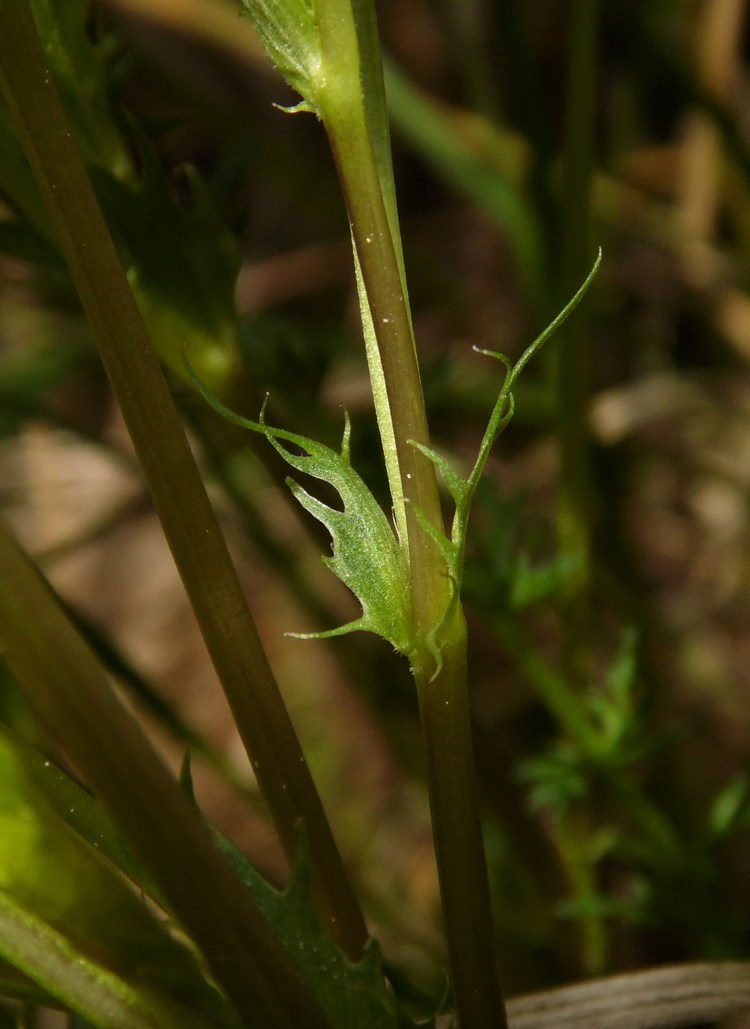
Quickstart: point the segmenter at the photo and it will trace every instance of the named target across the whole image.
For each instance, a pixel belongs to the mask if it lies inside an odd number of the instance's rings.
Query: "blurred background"
[[[473,346],[518,357],[579,287],[602,247],[603,265],[584,303],[525,373],[515,393],[515,418],[493,451],[473,515],[465,584],[476,751],[506,985],[511,994],[617,970],[686,959],[747,957],[750,949],[750,156],[748,27],[743,0],[663,0],[626,4],[589,0],[384,0],[379,6],[407,273],[434,446],[467,472],[502,383],[503,368]],[[345,213],[323,127],[312,115],[282,113],[296,99],[271,68],[234,0],[38,0],[36,12],[78,139],[161,357],[168,367],[272,662],[396,985],[416,1002],[441,997],[444,956],[416,701],[407,667],[381,641],[361,634],[330,642],[293,640],[284,633],[324,630],[356,616],[356,603],[320,562],[330,542],[293,502],[278,458],[266,443],[221,421],[185,381],[182,347],[212,391],[253,419],[268,392],[268,422],[338,445],[345,408],[352,418],[352,463],[389,507],[362,343]],[[287,872],[263,811],[28,170],[0,110],[0,504],[75,613],[175,769],[189,745],[201,807],[277,883]],[[23,727],[23,704],[7,674],[0,682],[1,717]]]

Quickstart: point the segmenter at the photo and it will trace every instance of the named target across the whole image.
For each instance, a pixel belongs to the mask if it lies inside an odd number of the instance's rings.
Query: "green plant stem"
[[[345,190],[359,262],[376,333],[393,426],[405,510],[415,638],[424,639],[438,623],[449,600],[449,583],[444,573],[444,565],[434,541],[417,518],[419,510],[429,524],[442,531],[442,520],[434,466],[411,442],[430,445],[420,379],[407,308],[383,205],[378,200],[379,189],[376,177],[364,175],[355,153],[345,153],[352,138],[350,134],[344,144],[337,147],[337,157]],[[415,659],[433,662],[424,652]]]
[[[466,637],[463,615],[457,612],[450,645],[443,649],[444,665],[434,682],[417,677],[421,717],[426,744],[433,829],[454,995],[460,1024],[465,1029],[505,1029],[507,1022],[500,982],[496,939],[491,914],[491,900],[478,805],[466,677]]]
[[[562,586],[562,658],[566,676],[573,682],[587,684],[590,674],[590,596],[592,572],[591,543],[591,485],[588,446],[588,418],[591,355],[587,317],[581,308],[571,316],[558,341],[556,356],[560,457],[561,461],[558,509],[558,536],[560,549],[571,569]],[[559,294],[555,302],[569,295],[583,276],[590,261],[590,193],[594,164],[594,129],[596,97],[598,0],[573,0],[571,14],[561,206],[561,249]]]
[[[369,149],[369,142],[363,134],[357,139],[354,132],[341,128],[332,140],[351,221],[355,245],[377,338],[393,427],[407,523],[409,565],[414,594],[415,634],[419,636],[433,629],[448,598],[447,580],[435,583],[437,547],[417,519],[416,509],[420,510],[430,524],[442,530],[442,523],[434,465],[412,445],[412,441],[428,446],[429,439],[420,378],[407,307],[385,209],[374,164],[362,161],[361,154]]]
[[[277,686],[166,383],[72,136],[37,35],[28,0],[5,0],[0,5],[0,82],[15,124],[43,196],[140,461],[170,547],[289,861],[294,860],[302,824],[309,842],[315,893],[329,929],[350,956],[359,957],[367,939],[364,922],[300,746]]]
[[[52,737],[63,746],[105,805],[113,821],[149,871],[168,906],[203,953],[215,977],[247,1026],[256,1024],[287,1029],[302,1025],[328,1026],[284,951],[247,891],[218,852],[200,816],[153,751],[137,723],[117,699],[92,651],[80,636],[45,583],[0,520],[0,580],[14,586],[0,590],[0,644],[2,652]]]
[[[387,141],[373,139],[374,116],[366,108],[359,90],[352,96],[351,83],[361,81],[360,61],[366,61],[370,72],[377,65],[379,80],[368,86],[385,99],[379,53],[361,54],[355,20],[369,4],[353,4],[348,0],[319,3],[317,10],[326,67],[336,69],[341,81],[334,81],[321,101],[321,111],[335,158],[350,221],[354,247],[377,343],[380,368],[370,370],[374,390],[384,384],[397,461],[399,481],[390,483],[395,507],[404,506],[407,540],[400,540],[407,550],[412,588],[415,638],[423,639],[437,626],[451,595],[443,560],[435,543],[417,517],[418,509],[426,522],[442,533],[443,525],[434,464],[412,444],[429,445],[429,435],[418,363],[400,258],[395,211],[390,218],[385,191],[395,196],[390,171],[382,157]],[[366,41],[371,48],[378,47],[374,26]],[[417,662],[428,657],[422,654],[416,656]],[[384,439],[384,448],[391,445],[390,439]],[[379,143],[380,161],[374,148]]]
[[[374,392],[384,386],[388,411],[385,431],[379,417],[385,453],[393,440],[399,481],[391,484],[395,508],[403,504],[409,566],[415,646],[410,660],[418,692],[428,761],[430,803],[454,994],[459,1023],[466,1029],[503,1029],[506,1019],[498,970],[487,872],[477,795],[469,715],[465,623],[458,604],[446,619],[452,592],[443,557],[424,523],[444,532],[434,465],[413,443],[429,446],[427,420],[403,272],[388,145],[381,61],[372,4],[347,0],[331,0],[316,6],[326,69],[330,69],[332,83],[319,105],[336,161],[349,216],[355,252],[366,299],[362,306],[366,336],[369,318],[377,341],[377,360],[369,359]]]
[[[583,971],[587,976],[594,977],[602,974],[606,965],[608,943],[605,918],[602,912],[589,910],[592,898],[596,897],[600,890],[597,872],[598,861],[591,855],[587,841],[591,840],[593,831],[592,819],[586,811],[572,809],[567,811],[556,820],[555,829],[559,852],[568,880],[572,900],[583,904],[583,909],[579,917],[577,928],[580,941],[580,963]]]

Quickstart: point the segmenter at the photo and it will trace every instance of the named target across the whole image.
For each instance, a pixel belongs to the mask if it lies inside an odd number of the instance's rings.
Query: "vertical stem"
[[[574,901],[579,900],[585,905],[598,891],[597,859],[593,858],[586,842],[592,840],[593,828],[587,811],[574,808],[565,811],[555,822],[555,834],[559,855],[568,880],[568,888]],[[575,928],[578,939],[579,959],[582,972],[591,977],[602,975],[607,963],[607,936],[605,920],[600,914],[583,914]]]
[[[403,272],[400,263],[400,240],[396,219],[381,60],[372,0],[321,0],[316,6],[326,84],[317,101],[329,137],[349,215],[356,258],[366,292],[365,318],[371,318],[377,345],[379,367],[370,367],[374,391],[384,385],[393,440],[384,440],[384,447],[395,446],[399,482],[390,482],[395,507],[404,505],[407,540],[401,539],[409,563],[413,594],[414,630],[418,639],[425,639],[442,618],[451,593],[440,551],[417,517],[417,510],[437,531],[444,531],[434,464],[411,443],[429,446],[427,420]],[[414,660],[432,662],[426,654],[417,654]],[[393,203],[390,213],[387,206],[389,195]]]
[[[367,181],[360,175],[346,176],[347,160],[339,155],[339,162],[368,299],[376,329],[398,451],[407,516],[414,627],[418,644],[412,660],[428,760],[428,774],[433,830],[454,994],[460,1023],[466,1029],[503,1029],[507,1025],[498,970],[489,885],[478,803],[469,714],[465,625],[460,609],[441,633],[442,668],[433,680],[434,658],[424,643],[447,609],[449,583],[438,549],[414,514],[416,506],[430,518],[432,525],[442,525],[433,466],[409,441],[428,442],[426,419],[411,331],[392,244],[378,215],[379,205],[367,198]]]
[[[363,161],[362,156],[370,151],[368,136],[355,130],[339,131],[338,127],[332,142],[352,227],[354,242],[374,326],[394,433],[406,520],[415,635],[421,640],[437,625],[449,600],[449,584],[438,548],[416,516],[417,509],[439,532],[443,529],[434,463],[412,445],[412,440],[429,447],[429,437],[420,376],[407,305],[374,161]],[[415,659],[433,663],[425,652]]]
[[[466,660],[466,629],[460,606],[446,619],[452,588],[440,550],[416,513],[437,531],[444,531],[434,465],[412,443],[429,446],[428,426],[400,256],[398,228],[388,209],[385,190],[392,190],[389,162],[385,158],[386,138],[377,138],[376,97],[364,98],[354,83],[369,82],[358,63],[365,59],[370,76],[376,64],[378,80],[369,79],[370,89],[382,95],[382,68],[370,1],[327,0],[316,7],[327,73],[330,68],[331,88],[318,99],[336,162],[349,215],[357,262],[366,293],[362,319],[371,319],[379,356],[371,370],[374,390],[384,386],[400,481],[395,486],[394,505],[403,497],[407,540],[400,540],[407,550],[411,582],[414,648],[410,658],[418,693],[428,761],[430,805],[457,1015],[463,1029],[503,1029],[507,1025],[498,971],[489,886],[477,794],[470,724]],[[439,650],[442,663],[438,669],[435,651]],[[363,43],[368,49],[363,58],[359,49]]]
[[[587,319],[581,307],[570,316],[557,346],[559,440],[561,457],[558,531],[561,554],[570,560],[571,571],[566,578],[561,597],[562,608],[563,666],[571,682],[586,683],[590,674],[591,488],[587,422],[590,387],[590,349]],[[559,287],[562,298],[569,296],[584,275],[590,259],[589,214],[590,188],[594,159],[594,135],[597,65],[598,0],[574,0],[571,15],[561,221],[561,270]]]
[[[422,677],[416,677],[428,759],[430,798],[435,846],[454,995],[460,1024],[463,1029],[506,1029],[507,1021],[500,982],[496,939],[491,912],[491,900],[477,796],[466,677],[466,640],[463,616],[458,613],[451,644],[443,649],[444,665],[437,678],[431,682]]]
[[[76,146],[38,38],[28,0],[1,0],[0,5],[0,85],[45,202],[151,492],[162,526],[286,853],[293,861],[301,823],[308,836],[315,891],[330,931],[352,958],[361,955],[367,938],[364,922],[315,786],[250,613],[242,589],[164,377]]]

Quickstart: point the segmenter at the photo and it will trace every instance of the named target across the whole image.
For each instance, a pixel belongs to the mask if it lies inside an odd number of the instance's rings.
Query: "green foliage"
[[[265,435],[283,459],[295,469],[329,484],[341,498],[344,510],[338,510],[318,500],[291,479],[287,481],[297,501],[329,530],[333,543],[333,557],[322,560],[353,592],[363,607],[362,618],[327,632],[306,634],[307,638],[328,638],[359,630],[372,632],[389,642],[400,653],[410,657],[416,645],[411,619],[408,570],[402,548],[377,501],[350,463],[348,416],[340,454],[306,437],[267,426],[262,415],[258,422],[243,418],[212,397],[188,362],[187,367],[198,390],[217,412],[237,425]],[[528,348],[514,366],[504,355],[481,351],[502,361],[507,372],[473,470],[465,481],[441,455],[418,443],[412,443],[437,466],[456,506],[451,540],[434,531],[419,509],[417,515],[440,549],[453,589],[451,602],[433,631],[437,634],[450,614],[461,587],[468,522],[472,501],[492,446],[512,417],[514,403],[511,391],[525,365],[582,300],[601,264],[600,253],[590,273],[572,300]],[[295,444],[304,454],[295,454],[281,444],[281,440]],[[435,650],[438,670],[443,666],[440,652]]]
[[[61,1008],[69,1029],[117,1026],[401,1027],[441,1004],[470,1029],[503,1027],[497,969],[514,992],[652,959],[740,957],[746,953],[750,800],[740,683],[743,548],[743,476],[747,421],[737,400],[746,340],[738,327],[748,279],[732,255],[746,251],[747,155],[733,117],[674,53],[687,24],[671,1],[655,5],[656,15],[601,9],[587,0],[571,9],[569,42],[550,12],[497,4],[479,28],[458,0],[421,12],[419,61],[404,44],[416,36],[398,5],[381,9],[399,66],[380,58],[374,5],[366,0],[244,0],[246,11],[277,69],[321,122],[331,144],[351,230],[363,333],[382,451],[374,445],[345,317],[352,298],[338,279],[342,215],[314,120],[285,119],[270,105],[251,26],[226,5],[186,1],[183,29],[144,32],[83,0],[30,0],[65,115],[20,125],[12,102],[0,102],[0,251],[11,260],[0,353],[0,434],[12,468],[0,499],[11,507],[27,488],[14,463],[30,419],[87,439],[121,462],[104,416],[112,401],[99,372],[91,389],[92,336],[97,339],[262,795],[181,714],[101,630],[57,600],[0,526],[0,851],[0,1026],[36,1029],[42,1008]],[[336,601],[314,571],[321,543],[289,527],[277,456],[292,470],[291,495],[329,533],[333,552],[322,561],[354,593],[363,613],[350,623],[308,635],[320,639],[371,631],[408,659],[416,687],[425,754],[417,744],[408,672],[357,636],[324,648],[274,649],[309,753],[302,753],[243,597],[254,571],[238,582],[167,391],[137,363],[152,347],[128,308],[123,270],[108,262],[90,225],[63,231],[33,149],[66,133],[84,158],[85,176],[53,161],[52,189],[82,208],[89,176],[156,349],[194,434],[190,441],[227,489],[216,505],[236,544],[240,524],[260,559],[262,591],[252,599],[272,637],[299,635],[267,608],[271,567],[320,627],[337,623]],[[186,799],[106,684],[105,669],[176,741],[241,789],[232,818],[269,809],[292,874],[280,891]],[[690,204],[648,169],[690,150],[689,131],[667,155],[653,150],[699,109],[709,114],[733,166],[730,189],[705,176],[718,231],[685,229]],[[411,278],[423,364],[418,370],[396,207],[383,70],[405,176]],[[26,0],[6,0],[0,12],[0,82],[33,110],[39,83],[6,52]],[[597,37],[638,40],[599,90],[593,76]],[[82,326],[63,254],[92,252],[98,255],[80,294],[96,330]],[[239,284],[248,346],[236,346],[237,226],[248,229],[251,266]],[[305,435],[239,416],[271,388],[281,424],[310,423]],[[336,833],[355,873],[355,894],[308,771],[308,760],[336,814]],[[324,446],[338,401],[354,412],[339,449]],[[506,373],[499,386],[462,341],[481,340]],[[422,845],[431,806],[442,909]],[[597,240],[606,240],[606,273],[576,313],[602,262],[585,274]],[[705,586],[716,552],[727,566],[715,591]],[[376,738],[373,778],[357,750]],[[672,410],[680,384],[701,400]],[[476,648],[467,665],[464,600]],[[468,685],[479,746],[474,776]],[[549,325],[519,358],[513,344]],[[358,894],[383,946],[366,934]],[[117,510],[112,525],[132,529],[134,518]],[[92,522],[83,543],[110,530]],[[260,869],[271,852],[259,833]],[[156,3],[146,20],[173,15]],[[210,46],[223,45],[217,75]]]
[[[365,954],[359,962],[352,962],[335,945],[321,926],[312,905],[310,873],[306,848],[302,848],[288,884],[283,892],[273,889],[230,841],[220,836],[219,844],[275,930],[287,951],[297,964],[333,1027],[371,1026],[375,1029],[406,1029],[408,1022],[397,1010],[394,997],[385,983],[379,947],[374,940],[370,940]]]
[[[173,939],[145,905],[96,852],[68,828],[45,803],[26,771],[23,755],[6,732],[0,735],[0,769],[3,785],[0,813],[0,954],[64,1004],[73,1007],[102,1029],[180,1026],[199,1027],[236,1025],[233,1015],[203,979],[192,954]]]
[[[710,810],[707,825],[709,838],[713,843],[727,838],[750,827],[750,782],[745,774],[730,781],[715,798]]]
[[[345,430],[341,455],[305,436],[265,425],[262,415],[257,423],[236,414],[209,393],[190,364],[186,363],[193,383],[217,412],[236,425],[262,433],[289,465],[331,486],[341,498],[344,510],[336,509],[312,496],[296,482],[287,482],[297,501],[329,530],[333,544],[333,558],[323,558],[324,564],[341,579],[362,604],[362,616],[349,624],[325,632],[302,634],[308,638],[321,639],[361,630],[379,635],[407,658],[415,650],[416,640],[410,611],[408,571],[402,550],[381,508],[349,462],[349,419]],[[601,251],[590,274],[557,318],[550,323],[513,366],[504,355],[481,351],[505,364],[506,375],[472,472],[466,480],[456,473],[447,460],[416,441],[414,445],[436,465],[457,507],[451,540],[435,531],[418,508],[417,516],[437,545],[453,585],[452,600],[434,629],[429,645],[448,619],[460,593],[471,503],[494,442],[513,416],[512,388],[526,364],[579,304],[600,268]],[[291,442],[303,452],[299,455],[282,446],[281,440]],[[437,671],[443,666],[439,649],[434,649]]]
[[[260,35],[274,63],[290,84],[304,99],[300,109],[313,111],[319,113],[316,103],[316,89],[321,79],[321,39],[315,13],[315,0],[243,0],[245,12]]]
[[[312,496],[296,482],[288,479],[288,484],[297,501],[327,528],[333,541],[333,556],[322,560],[355,595],[362,606],[362,618],[326,632],[307,634],[307,638],[326,638],[360,630],[373,632],[392,644],[397,651],[408,656],[414,647],[414,638],[410,610],[408,577],[403,555],[391,526],[370,490],[349,463],[349,424],[347,420],[340,454],[320,443],[294,433],[268,426],[262,418],[257,422],[244,418],[232,411],[208,393],[194,373],[194,382],[209,404],[227,419],[242,427],[264,435],[288,464],[297,470],[326,483],[338,493],[344,508],[338,510]],[[298,454],[283,446],[281,441],[293,444],[303,452]]]
[[[640,721],[634,694],[637,678],[637,658],[636,635],[632,630],[623,633],[619,649],[610,663],[602,684],[587,691],[581,705],[586,731],[573,738],[555,741],[546,753],[528,759],[520,763],[517,769],[518,779],[529,786],[529,806],[536,811],[547,808],[559,815],[581,801],[589,800],[607,779],[629,774],[648,748],[647,735]]]

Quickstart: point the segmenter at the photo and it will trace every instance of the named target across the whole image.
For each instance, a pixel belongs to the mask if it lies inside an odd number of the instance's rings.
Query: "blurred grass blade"
[[[148,872],[124,843],[98,799],[43,753],[23,741],[9,728],[1,725],[2,732],[13,747],[18,760],[22,761],[26,776],[51,810],[78,836],[85,841],[136,884],[142,891],[163,904],[157,888]]]
[[[39,574],[0,522],[0,581],[13,584],[13,591],[0,589],[0,647],[40,717],[103,802],[113,822],[151,874],[167,906],[201,950],[216,981],[239,1011],[243,1024],[255,1024],[256,1015],[264,1026],[288,1029],[301,1024],[319,1027],[327,1026],[261,913],[214,845],[199,816],[151,748],[137,724],[119,702],[91,651],[74,629]]]
[[[203,977],[193,954],[176,942],[132,890],[96,852],[77,837],[50,809],[26,772],[24,752],[16,747],[9,734],[0,731],[0,950],[0,954],[63,1003],[84,1014],[94,1024],[107,1029],[210,1029],[240,1025],[229,1007]]]
[[[28,0],[5,0],[0,6],[0,85],[45,201],[155,503],[166,536],[259,783],[290,861],[294,859],[300,823],[309,837],[316,896],[331,931],[353,958],[361,953],[368,937],[363,918],[294,730],[271,669],[167,385],[71,133],[37,35]]]

